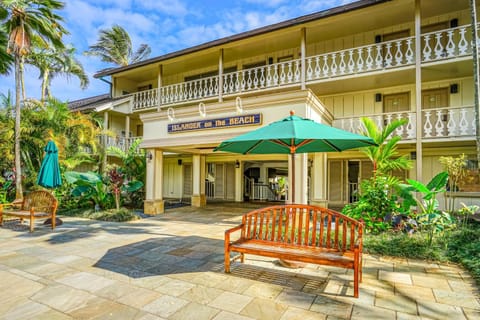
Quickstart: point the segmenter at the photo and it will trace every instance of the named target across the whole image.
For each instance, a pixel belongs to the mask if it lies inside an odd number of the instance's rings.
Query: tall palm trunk
[[[21,162],[20,139],[21,108],[21,79],[23,78],[23,74],[21,66],[21,58],[19,54],[15,54],[15,85],[16,89],[15,110],[15,167],[16,199],[23,199],[22,177]]]
[[[26,94],[24,76],[24,68],[25,64],[24,62],[25,60],[23,54],[20,58],[20,77],[21,85],[22,97],[22,101],[25,101],[26,99]]]
[[[45,101],[47,94],[50,96],[48,93],[49,73],[46,71],[44,71],[42,76],[41,91],[41,101]]]

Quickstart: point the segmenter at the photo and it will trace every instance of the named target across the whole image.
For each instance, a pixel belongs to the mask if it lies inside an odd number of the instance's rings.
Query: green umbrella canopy
[[[54,142],[50,140],[44,150],[45,154],[38,176],[37,180],[37,184],[49,188],[54,188],[60,186],[62,183],[60,172],[58,156],[58,149]]]
[[[295,181],[295,162],[293,158],[296,153],[335,152],[361,147],[376,146],[376,143],[371,138],[361,135],[356,134],[319,123],[312,120],[295,116],[293,112],[290,112],[291,115],[279,121],[273,122],[268,125],[230,139],[223,142],[213,150],[244,154],[289,154],[292,159],[292,181]],[[295,185],[292,183],[292,202],[295,203]]]
[[[245,154],[288,154],[303,153],[326,152],[337,152],[360,147],[375,146],[375,142],[371,138],[339,129],[307,119],[296,116],[292,113],[290,116],[253,131],[238,136],[225,141],[215,148],[214,151],[222,151]]]

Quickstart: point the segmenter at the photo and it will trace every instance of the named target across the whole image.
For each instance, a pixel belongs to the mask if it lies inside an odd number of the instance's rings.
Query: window
[[[138,91],[143,91],[152,89],[152,84],[147,84],[149,85],[146,85],[138,87]]]

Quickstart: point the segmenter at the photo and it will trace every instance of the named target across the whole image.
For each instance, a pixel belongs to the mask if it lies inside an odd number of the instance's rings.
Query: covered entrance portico
[[[143,114],[141,118],[144,124],[144,140],[141,146],[147,150],[147,168],[145,213],[156,214],[164,212],[164,200],[169,198],[188,199],[193,207],[204,207],[209,200],[220,200],[240,202],[253,200],[289,202],[292,197],[291,190],[287,187],[292,184],[290,172],[293,165],[286,155],[279,154],[261,155],[243,155],[212,151],[222,141],[284,118],[292,109],[299,116],[312,119],[318,122],[331,124],[332,116],[309,90],[297,90],[268,96],[245,98],[239,103],[239,99],[213,103],[209,105],[188,106],[174,109],[161,109],[155,113]],[[297,203],[305,204],[309,203],[326,205],[326,154],[296,154],[295,159],[295,198]]]

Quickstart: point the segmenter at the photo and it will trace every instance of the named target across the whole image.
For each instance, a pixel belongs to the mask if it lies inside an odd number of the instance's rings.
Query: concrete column
[[[308,200],[308,154],[295,154],[293,157],[289,155],[289,178],[288,199],[287,203],[303,204],[307,204]],[[295,171],[295,181],[293,181],[293,166]],[[294,158],[295,164],[296,165],[292,166],[292,160]],[[295,195],[292,195],[294,191]]]
[[[192,156],[192,169],[193,183],[192,190],[191,205],[194,207],[202,207],[206,206],[205,183],[205,179],[206,175],[205,170],[205,155],[196,154]]]
[[[301,42],[300,46],[301,52],[301,89],[304,90],[306,89],[306,29],[302,27],[301,32]]]
[[[163,186],[163,152],[160,150],[148,149],[147,152],[146,179],[146,198],[144,204],[144,213],[149,214],[155,215],[156,214],[164,213]]]
[[[130,126],[130,116],[128,115],[126,115],[125,120],[125,151],[128,151],[128,149],[130,146]]]
[[[223,102],[223,66],[224,54],[224,50],[222,49],[220,49],[219,56],[218,69],[219,67],[218,78],[219,76],[218,85],[218,100],[219,102]]]
[[[157,111],[160,111],[161,103],[161,89],[163,85],[162,81],[163,71],[163,66],[161,65],[159,65],[157,81],[157,88],[158,86],[157,97],[158,101],[157,102]]]
[[[422,137],[422,129],[423,125],[422,116],[422,91],[421,62],[421,0],[416,0],[415,3],[415,72],[415,85],[416,123],[417,124],[416,133],[417,137],[416,142],[416,180],[422,181],[423,162]]]
[[[327,207],[328,203],[327,196],[327,183],[328,179],[327,174],[327,157],[326,153],[315,153],[313,159],[311,171],[311,180],[310,184],[311,192],[311,204],[323,207]]]
[[[235,167],[235,201],[238,202],[243,202],[243,185],[244,181],[243,176],[243,166],[244,168],[243,162],[239,161],[239,168]]]
[[[103,173],[106,169],[107,165],[107,153],[106,149],[108,144],[108,139],[110,139],[110,137],[108,137],[106,133],[109,128],[109,115],[108,111],[105,111],[104,113],[103,126],[104,133],[102,136],[102,140],[104,150],[103,152],[102,171]]]

